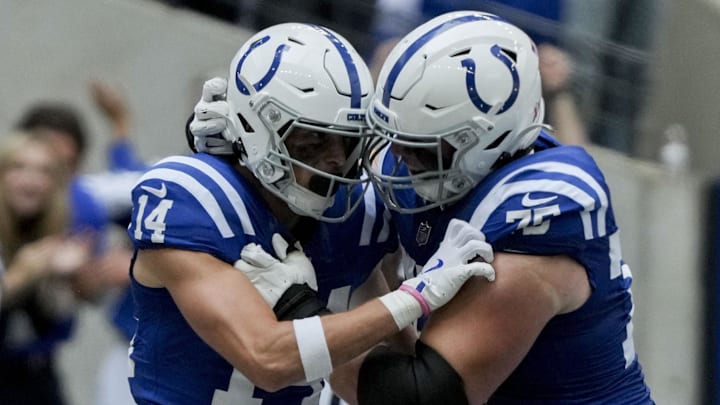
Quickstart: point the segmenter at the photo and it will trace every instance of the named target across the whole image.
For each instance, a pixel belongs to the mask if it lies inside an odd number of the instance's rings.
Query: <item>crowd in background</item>
[[[636,147],[634,136],[638,131],[640,116],[651,86],[651,55],[657,44],[657,29],[663,17],[664,2],[645,0],[629,2],[587,2],[568,0],[536,1],[526,0],[363,0],[352,2],[342,2],[327,0],[303,0],[288,2],[277,0],[159,0],[170,5],[195,10],[231,24],[237,24],[255,30],[277,23],[292,21],[312,21],[335,30],[350,40],[371,66],[379,66],[392,38],[399,38],[421,23],[436,15],[452,10],[479,9],[500,15],[527,31],[536,42],[553,45],[567,60],[567,77],[547,95],[561,94],[560,108],[564,110],[570,97],[584,125],[585,136],[570,138],[570,142],[587,141],[632,155]]]
[[[102,378],[97,380],[98,404],[129,403],[129,392],[124,385],[127,345],[133,333],[132,304],[128,288],[130,253],[124,238],[113,238],[114,228],[126,228],[131,205],[128,192],[144,165],[137,157],[130,141],[130,109],[120,90],[106,82],[89,82],[89,94],[111,128],[113,140],[108,151],[108,171],[101,173],[83,174],[81,170],[92,137],[86,132],[84,118],[70,103],[50,97],[27,107],[7,136],[0,137],[0,219],[0,273],[3,277],[3,292],[0,312],[0,404],[66,404],[61,375],[57,371],[57,349],[72,338],[79,304],[86,303],[108,306],[108,322],[114,327],[122,357],[117,357],[115,351],[108,353],[108,364],[101,369]]]

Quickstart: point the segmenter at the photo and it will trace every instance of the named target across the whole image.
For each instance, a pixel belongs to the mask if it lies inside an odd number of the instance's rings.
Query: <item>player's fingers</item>
[[[195,118],[200,120],[204,120],[208,119],[217,118],[227,117],[229,113],[229,104],[225,101],[220,101],[208,102],[202,101],[198,102],[194,108]]]
[[[452,219],[449,224],[447,234],[446,232],[446,237],[451,236],[455,239],[457,239],[458,244],[461,245],[471,240],[480,240],[485,241],[485,236],[481,231],[465,221],[457,219]]]
[[[191,133],[195,136],[206,136],[221,133],[226,127],[226,121],[222,118],[212,118],[214,119],[204,120],[205,121],[195,120],[191,121],[189,128]]]
[[[202,96],[202,101],[209,102],[216,100],[220,96],[226,93],[227,89],[227,81],[223,78],[219,77],[215,77],[206,81],[203,85]]]
[[[495,272],[493,267],[489,263],[479,262],[473,262],[462,266],[466,272],[468,278],[472,276],[480,276],[485,278],[491,282],[495,280]]]
[[[462,259],[466,262],[472,260],[478,256],[486,262],[490,263],[494,260],[494,256],[492,248],[489,244],[483,241],[477,240],[470,240],[464,244],[462,249],[463,253]]]
[[[251,243],[242,248],[241,254],[241,259],[249,263],[249,264],[265,268],[269,267],[278,261],[275,258],[263,250],[261,246],[255,243]]]
[[[287,251],[289,246],[288,242],[278,233],[274,233],[272,237],[272,242],[273,248],[277,257],[282,261],[286,260],[287,255]]]
[[[297,284],[307,283],[312,289],[317,291],[317,284],[315,272],[311,262],[302,251],[294,250],[288,253],[287,258],[284,262],[287,266],[291,268],[293,279],[293,283],[299,283]]]
[[[241,259],[239,259],[234,263],[234,267],[246,274],[251,280],[252,282],[253,278],[254,277],[251,277],[258,268],[257,266],[253,266]]]

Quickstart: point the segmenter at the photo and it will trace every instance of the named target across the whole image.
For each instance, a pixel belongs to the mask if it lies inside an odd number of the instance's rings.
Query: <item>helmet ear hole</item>
[[[255,131],[251,124],[248,122],[242,114],[238,113],[237,115],[242,125],[245,132],[250,133],[254,133]]]

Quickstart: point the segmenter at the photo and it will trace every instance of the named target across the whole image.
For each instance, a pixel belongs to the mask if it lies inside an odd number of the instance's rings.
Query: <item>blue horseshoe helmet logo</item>
[[[341,57],[348,74],[348,78],[350,85],[350,104],[351,108],[360,108],[362,100],[362,92],[360,76],[353,57],[340,39],[336,37],[333,33],[323,27],[311,24],[307,24],[322,33],[332,44]],[[281,44],[275,50],[274,58],[268,70],[260,80],[253,84],[253,88],[258,91],[267,85],[276,73],[284,52],[290,49],[289,45]],[[256,40],[241,57],[236,68],[235,80],[236,86],[241,93],[245,95],[250,95],[250,91],[240,78],[241,71],[244,63],[250,53],[270,40],[270,36],[268,35]]]
[[[258,91],[264,87],[274,76],[281,61],[283,52],[289,49],[289,46],[282,44],[276,48],[274,57],[270,67],[263,77],[257,82],[253,84],[253,88]],[[266,36],[253,43],[240,59],[236,69],[235,80],[238,90],[245,95],[250,95],[250,91],[240,79],[239,80],[241,70],[244,63],[249,54],[257,48],[267,42],[270,38],[270,36]]]
[[[417,39],[399,56],[389,73],[382,92],[382,105],[388,108],[390,103],[392,91],[397,80],[406,65],[418,51],[419,51],[429,42],[441,34],[455,27],[460,25],[477,21],[506,21],[497,16],[486,14],[472,14],[470,15],[464,15],[441,23],[431,29]]]
[[[513,62],[507,55],[503,53],[498,45],[493,45],[490,51],[494,57],[500,60],[508,69],[512,77],[513,84],[511,92],[508,98],[504,103],[498,114],[502,113],[511,107],[515,102],[517,98],[519,90],[519,76],[516,68]],[[484,113],[488,112],[492,106],[484,101],[477,92],[475,84],[475,75],[476,65],[474,60],[469,57],[461,61],[461,65],[466,68],[466,87],[468,95],[475,107]]]

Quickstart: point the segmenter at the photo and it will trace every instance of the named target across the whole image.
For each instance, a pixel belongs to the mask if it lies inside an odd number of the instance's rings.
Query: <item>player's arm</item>
[[[590,295],[590,288],[585,270],[576,261],[564,256],[547,257],[497,253],[493,263],[496,273],[496,282],[488,283],[475,279],[469,281],[449,304],[432,314],[420,338],[414,357],[380,350],[371,353],[363,365],[360,376],[358,394],[361,404],[371,404],[383,397],[383,404],[405,404],[421,397],[421,404],[450,403],[484,404],[501,383],[506,379],[526,354],[543,328],[553,316],[580,308]]]
[[[365,283],[353,292],[350,303],[350,308],[356,307],[374,298],[381,296],[390,291],[385,275],[397,273],[395,267],[399,265],[398,259],[400,251],[386,255]],[[334,393],[349,403],[356,403],[357,381],[359,369],[364,359],[364,355],[360,355],[349,362],[334,369],[329,381]],[[413,353],[413,347],[417,339],[416,326],[412,325],[391,336],[380,344],[387,344],[395,350],[409,354]]]
[[[491,276],[492,269],[489,265],[479,266],[468,265],[436,271],[410,280],[403,285],[412,291],[394,291],[346,313],[309,318],[292,322],[278,322],[273,312],[244,273],[208,254],[174,249],[155,249],[139,251],[134,270],[135,279],[147,286],[167,288],[186,319],[197,334],[256,385],[271,391],[302,381],[308,381],[327,376],[334,366],[345,363],[411,323],[426,311],[433,310],[447,302],[467,279],[475,275]],[[434,286],[423,291],[415,290],[422,282]]]
[[[140,282],[149,286],[163,286],[168,289],[183,315],[198,335],[255,384],[267,390],[276,390],[288,385],[304,380],[304,373],[292,322],[277,322],[273,312],[242,272],[208,254],[174,249],[140,250],[135,267],[135,276]],[[339,364],[362,352],[392,332],[396,328],[392,317],[377,300],[346,318],[331,319],[323,318],[325,335],[332,359]],[[356,328],[356,324],[371,325],[376,327]]]
[[[271,356],[274,348],[291,347],[294,343],[291,323],[277,323],[271,310],[244,275],[232,266],[206,253],[174,249],[139,250],[133,269],[133,275],[138,282],[148,287],[166,288],[189,324],[201,338],[252,381],[264,388],[271,388],[281,381],[296,381],[301,379],[302,371],[292,367],[292,363],[300,361],[298,355],[290,350],[284,350],[285,359],[275,359]]]

